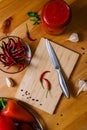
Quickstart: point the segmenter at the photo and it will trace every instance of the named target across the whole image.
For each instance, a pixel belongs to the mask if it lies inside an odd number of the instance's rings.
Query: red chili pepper
[[[28,25],[26,23],[26,34],[27,38],[31,41],[35,41],[37,39],[33,39],[30,37],[29,28],[28,30]]]
[[[6,66],[8,66],[7,70],[8,69],[12,66],[15,65],[19,66],[17,65],[21,64],[20,69],[21,71],[21,67],[23,67],[25,63],[26,65],[25,61],[27,58],[31,58],[29,57],[28,57],[26,53],[26,49],[25,46],[23,46],[21,41],[19,37],[17,40],[10,38],[9,39],[8,43],[4,43],[6,42],[4,40],[3,43],[1,47],[2,51],[2,53],[0,55],[0,61]],[[20,60],[21,58],[23,60]],[[19,62],[20,61],[20,64]]]
[[[15,61],[14,60],[9,53],[7,49],[7,45],[3,40],[4,45],[4,49],[3,50],[4,54],[10,58],[9,60]]]
[[[14,100],[8,100],[7,104],[5,108],[5,110],[4,108],[1,112],[1,115],[12,118],[13,119],[18,121],[31,122],[31,123],[35,121],[34,117],[30,114],[32,113],[30,113],[26,110]]]
[[[16,46],[16,43],[14,39],[13,38],[9,38],[9,42],[11,43],[7,44],[8,45],[10,49],[15,50]],[[9,46],[9,44],[10,44],[10,45]]]
[[[5,66],[6,64],[6,56],[4,54],[0,54],[0,60]]]
[[[42,78],[46,81],[47,87],[46,97],[47,99],[48,93],[51,89],[51,84],[48,79],[44,78]]]
[[[25,62],[26,61],[22,60],[18,62],[18,69],[19,71],[23,68],[25,67]]]
[[[25,50],[22,46],[20,49],[16,50],[13,52],[12,51],[12,56],[16,56],[21,54],[22,53],[23,54]]]
[[[44,88],[43,83],[43,79],[46,73],[51,72],[47,70],[43,72],[40,76],[40,82],[43,88]]]
[[[22,44],[19,37],[18,36],[17,48],[15,49],[20,49],[22,46]]]
[[[10,63],[7,68],[8,69],[12,66],[16,64],[13,62],[14,63]]]
[[[20,58],[27,58],[25,59],[30,58],[30,59],[32,58],[27,56],[23,54],[21,55],[19,55],[15,56],[15,58],[20,60]]]
[[[17,130],[15,125],[12,119],[8,117],[4,116],[0,116],[0,130]]]
[[[9,32],[10,27],[13,19],[14,18],[10,17],[9,18],[5,20],[2,26],[3,32],[4,34],[8,34]]]

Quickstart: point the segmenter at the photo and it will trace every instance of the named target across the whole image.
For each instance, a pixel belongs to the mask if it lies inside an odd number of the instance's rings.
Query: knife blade
[[[52,62],[55,69],[58,74],[58,78],[60,87],[61,87],[62,91],[67,98],[71,97],[70,96],[68,88],[63,75],[61,69],[61,67],[59,63],[58,59],[54,50],[49,40],[47,38],[46,40],[46,46],[50,57]]]

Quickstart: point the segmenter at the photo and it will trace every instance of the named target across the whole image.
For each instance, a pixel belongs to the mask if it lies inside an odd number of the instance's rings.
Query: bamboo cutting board
[[[28,103],[31,105],[36,107],[42,110],[51,114],[53,114],[54,111],[62,94],[62,92],[59,85],[58,81],[58,77],[56,72],[53,67],[52,63],[48,54],[44,38],[42,38],[39,43],[35,53],[27,70],[19,87],[15,96],[15,97]],[[75,65],[78,59],[79,55],[79,54],[61,46],[52,42],[51,43],[55,51],[60,63],[62,69],[65,77],[67,78],[65,79],[69,79],[71,72],[72,72]],[[45,75],[45,79],[46,78],[50,81],[51,85],[51,89],[49,93],[48,94],[47,99],[46,97],[47,87],[44,81],[44,89],[43,89],[39,80],[41,73],[45,71],[45,70],[49,70],[50,72]],[[67,100],[69,100],[68,98]]]

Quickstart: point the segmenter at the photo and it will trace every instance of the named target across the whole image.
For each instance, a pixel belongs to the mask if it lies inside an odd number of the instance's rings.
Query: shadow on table
[[[66,31],[66,33],[71,32],[75,32],[80,33],[80,37],[81,41],[84,39],[83,33],[82,35],[81,32],[82,34],[81,30],[84,30],[84,32],[87,32],[87,1],[82,2],[82,0],[78,0],[74,1],[70,6],[71,8],[72,16],[71,21]]]

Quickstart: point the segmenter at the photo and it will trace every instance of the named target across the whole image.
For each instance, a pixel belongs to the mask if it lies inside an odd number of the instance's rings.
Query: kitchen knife
[[[60,67],[58,59],[53,49],[52,45],[51,45],[49,40],[47,38],[46,41],[46,46],[50,57],[54,66],[54,67],[58,74],[59,84],[64,94],[68,99],[70,96],[67,86],[65,80],[61,71],[61,67]]]

